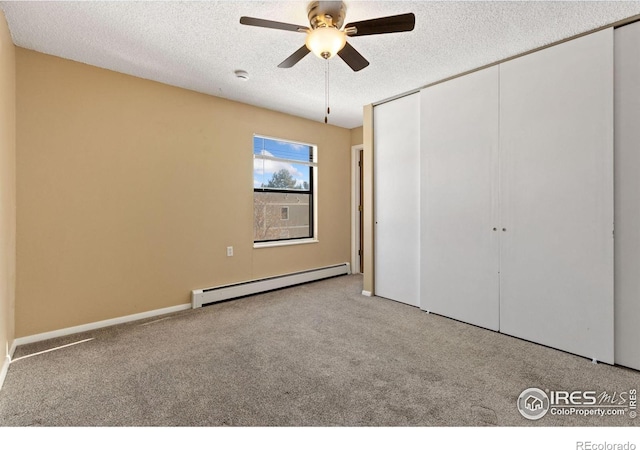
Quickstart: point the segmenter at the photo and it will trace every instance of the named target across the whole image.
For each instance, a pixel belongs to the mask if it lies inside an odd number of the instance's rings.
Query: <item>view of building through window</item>
[[[314,146],[258,136],[254,136],[254,242],[260,242],[307,238],[313,237],[313,213],[314,209],[313,198],[313,183],[316,167]]]

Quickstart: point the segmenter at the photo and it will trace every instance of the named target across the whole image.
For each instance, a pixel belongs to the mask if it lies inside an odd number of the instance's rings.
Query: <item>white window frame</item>
[[[314,144],[279,137],[275,137],[256,133],[253,138],[257,137],[266,139],[300,145],[309,146],[312,150],[312,157],[309,165],[312,172],[311,186],[312,208],[312,228],[313,232],[312,237],[306,238],[279,240],[256,242],[253,243],[253,248],[270,248],[275,247],[297,245],[318,243],[318,225],[319,221],[318,210],[318,187],[319,183],[318,174],[318,146]],[[297,164],[300,164],[300,161],[264,156],[260,159],[270,159]],[[253,159],[256,160],[255,155],[252,148]]]

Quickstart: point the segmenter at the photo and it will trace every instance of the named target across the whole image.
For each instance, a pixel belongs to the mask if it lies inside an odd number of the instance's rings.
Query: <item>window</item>
[[[291,241],[315,238],[314,214],[315,208],[314,183],[317,173],[316,146],[259,136],[254,136],[253,146],[254,166],[254,243],[264,243],[282,241]]]

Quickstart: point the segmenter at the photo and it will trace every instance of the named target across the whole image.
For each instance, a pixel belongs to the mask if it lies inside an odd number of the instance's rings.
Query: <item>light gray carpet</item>
[[[362,278],[354,274],[165,316],[19,347],[14,358],[90,337],[93,341],[12,362],[0,398],[0,425],[9,426],[478,426],[490,425],[545,426],[637,426],[640,419],[547,416],[536,422],[525,420],[516,409],[516,399],[525,388],[622,391],[640,387],[640,373],[620,367],[592,364],[589,360],[438,316],[389,300],[361,296]]]

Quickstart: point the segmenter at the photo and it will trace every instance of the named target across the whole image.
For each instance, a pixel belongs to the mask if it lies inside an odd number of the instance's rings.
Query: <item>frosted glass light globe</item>
[[[309,32],[306,41],[307,48],[317,56],[324,59],[329,59],[335,56],[346,44],[346,38],[344,33],[333,27],[320,27]]]

